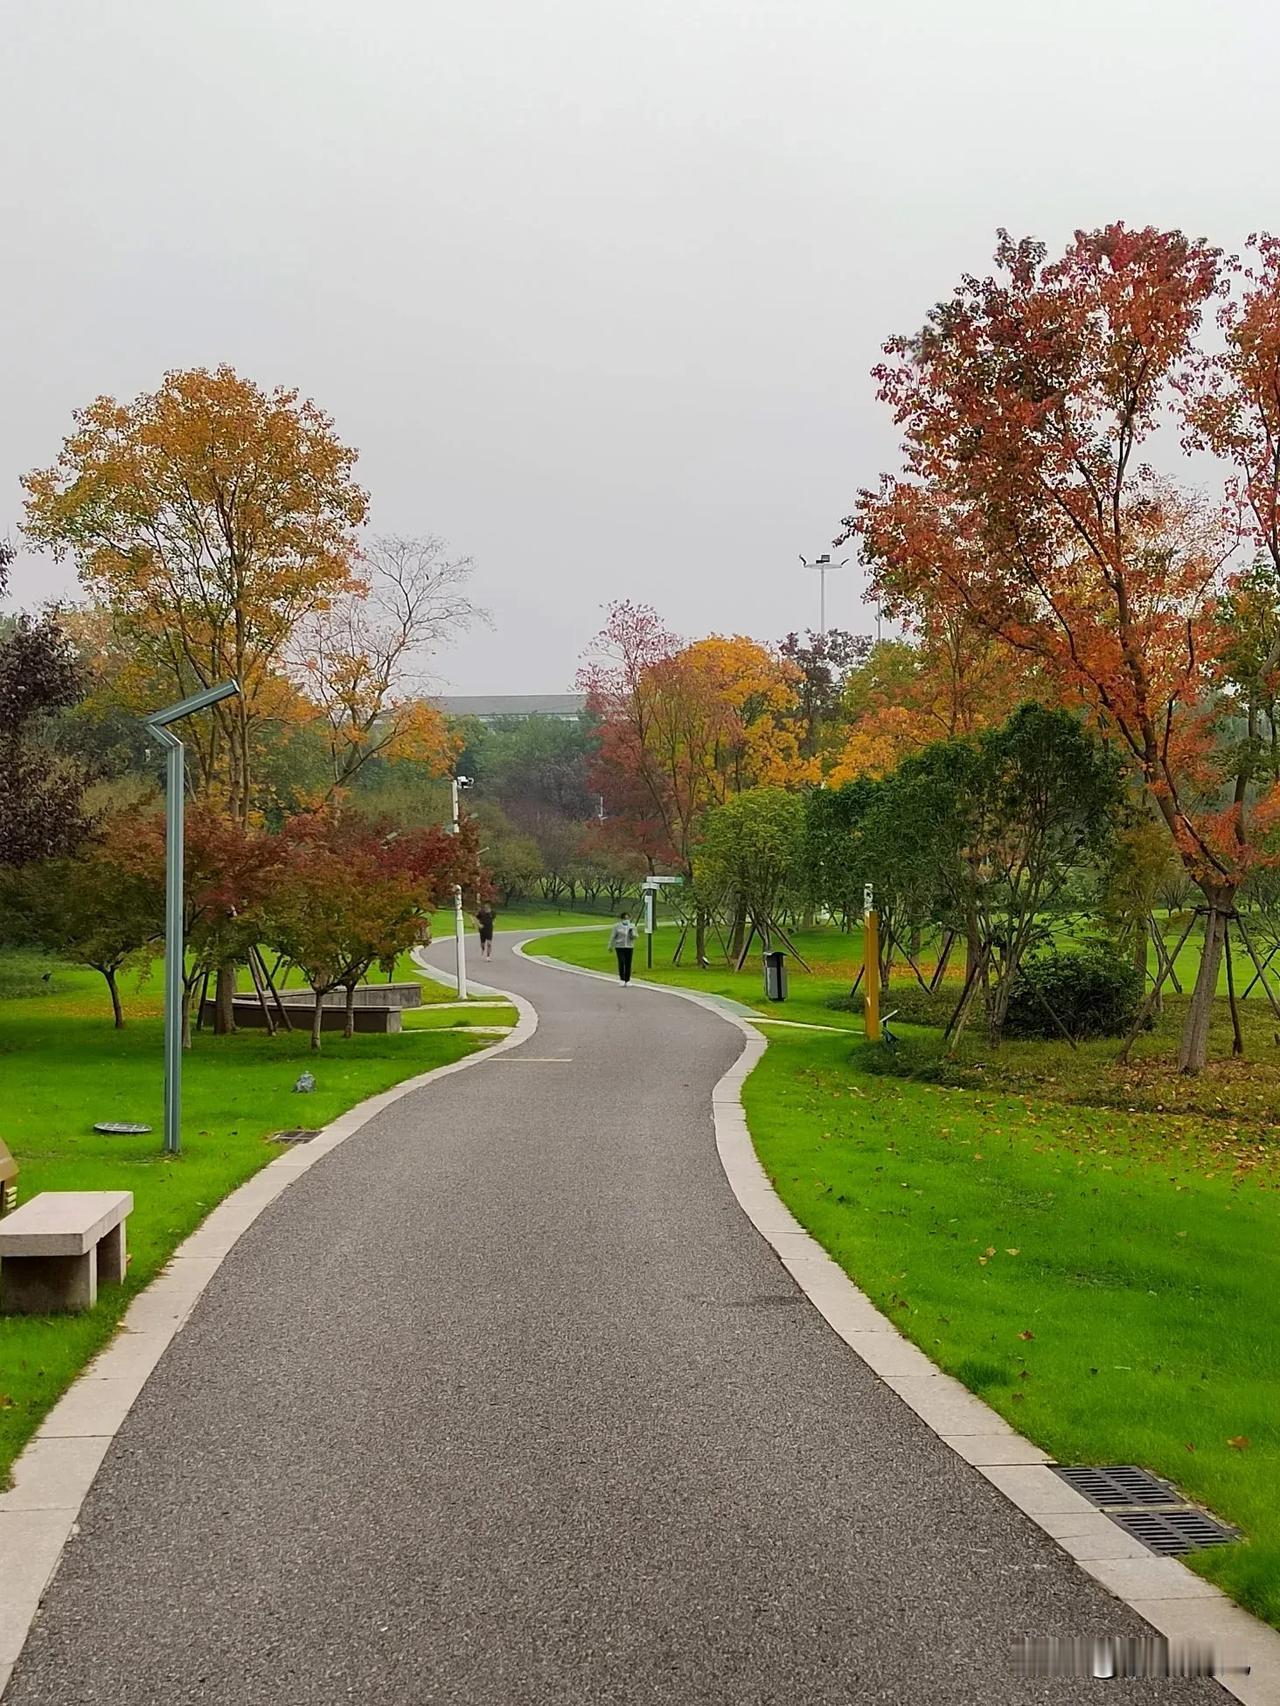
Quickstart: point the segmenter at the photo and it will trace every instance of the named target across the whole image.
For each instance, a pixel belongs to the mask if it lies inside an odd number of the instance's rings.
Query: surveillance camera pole
[[[465,956],[465,924],[463,906],[463,893],[461,885],[454,885],[454,923],[456,970],[456,986],[458,998],[464,1000],[468,998],[468,989]],[[469,785],[469,780],[454,776],[451,781],[452,815],[451,831],[455,835],[460,834],[460,784]]]
[[[170,731],[169,725],[241,691],[237,682],[230,681],[208,689],[146,718],[144,725],[166,751],[166,871],[164,1013],[164,1153],[174,1155],[180,1154],[182,1035],[185,953],[184,922],[184,858],[185,754],[183,743]]]

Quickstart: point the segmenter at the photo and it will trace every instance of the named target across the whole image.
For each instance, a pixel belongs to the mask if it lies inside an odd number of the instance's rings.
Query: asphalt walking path
[[[717,1163],[710,1089],[741,1049],[741,1033],[716,1014],[646,988],[623,989],[515,958],[501,936],[495,959],[472,974],[532,999],[541,1019],[530,1041],[404,1097],[292,1185],[238,1242],[147,1385],[108,1454],[8,1690],[4,1706],[361,1704],[783,1706],[1114,1700],[1222,1706],[1216,1684],[1022,1680],[1008,1654],[1020,1636],[1140,1634],[1148,1631],[932,1434],[830,1331],[741,1212]]]

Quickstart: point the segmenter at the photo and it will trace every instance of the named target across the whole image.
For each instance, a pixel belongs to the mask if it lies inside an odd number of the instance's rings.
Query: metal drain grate
[[[1173,1555],[1234,1542],[1240,1538],[1238,1532],[1195,1508],[1162,1511],[1147,1510],[1128,1513],[1109,1512],[1111,1520],[1158,1555]]]
[[[1136,1466],[1123,1465],[1099,1468],[1056,1466],[1056,1473],[1085,1497],[1102,1508],[1116,1507],[1185,1505],[1186,1501],[1173,1485]]]
[[[1102,1467],[1053,1465],[1056,1473],[1125,1531],[1155,1554],[1171,1556],[1239,1540],[1239,1532],[1189,1503],[1173,1484],[1131,1464]]]
[[[290,1128],[273,1134],[269,1141],[275,1143],[296,1144],[310,1141],[319,1135],[318,1129]]]

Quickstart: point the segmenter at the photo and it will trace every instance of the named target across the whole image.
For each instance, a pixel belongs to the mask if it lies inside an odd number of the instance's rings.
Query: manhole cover
[[[318,1130],[302,1128],[292,1128],[275,1133],[267,1140],[276,1143],[294,1144],[307,1142],[319,1135]]]
[[[1234,1542],[1240,1538],[1239,1532],[1194,1507],[1163,1511],[1146,1510],[1127,1513],[1109,1513],[1112,1521],[1157,1554],[1171,1555]]]
[[[1145,1506],[1185,1505],[1186,1501],[1173,1485],[1136,1466],[1123,1465],[1098,1468],[1092,1467],[1056,1466],[1056,1471],[1070,1486],[1101,1508]]]
[[[108,1135],[139,1135],[151,1133],[153,1129],[150,1124],[119,1122],[101,1122],[95,1124],[93,1129],[98,1133]]]

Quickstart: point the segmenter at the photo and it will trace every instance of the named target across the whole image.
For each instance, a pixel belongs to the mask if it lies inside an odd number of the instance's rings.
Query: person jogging
[[[491,959],[495,919],[494,913],[488,905],[480,907],[475,915],[478,928],[481,954],[484,959]]]
[[[608,946],[616,953],[620,981],[624,986],[631,982],[632,963],[637,932],[635,926],[630,920],[628,914],[624,912],[612,928]]]

